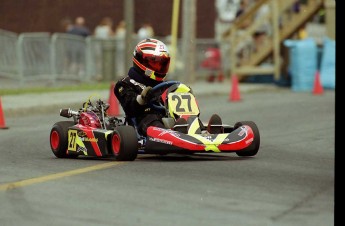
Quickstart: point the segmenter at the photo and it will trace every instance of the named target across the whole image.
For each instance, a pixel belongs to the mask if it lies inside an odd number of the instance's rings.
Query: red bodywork
[[[162,146],[169,147],[169,149],[176,149],[176,151],[181,150],[193,152],[203,152],[207,151],[222,152],[234,152],[242,150],[249,146],[253,142],[254,138],[254,133],[251,127],[245,125],[238,128],[231,133],[202,135],[200,134],[186,134],[180,133],[176,131],[154,127],[149,127],[147,133],[147,150],[153,151],[157,150],[162,150]],[[151,145],[152,142],[155,145]]]
[[[95,128],[101,128],[101,124],[99,119],[97,115],[93,112],[82,112],[80,116],[79,123],[79,124],[83,126],[87,126]]]

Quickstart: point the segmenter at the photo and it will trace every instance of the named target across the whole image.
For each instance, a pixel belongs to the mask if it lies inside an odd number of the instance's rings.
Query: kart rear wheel
[[[133,161],[136,159],[138,151],[138,142],[137,135],[134,128],[131,126],[120,126],[116,127],[111,137],[111,150],[117,161]]]
[[[51,149],[54,155],[59,158],[74,158],[78,156],[79,155],[75,155],[67,154],[68,138],[68,128],[76,124],[72,121],[61,121],[56,123],[55,123],[52,128],[50,134],[50,143]]]
[[[258,152],[260,145],[260,134],[257,126],[254,122],[250,121],[240,121],[242,122],[237,122],[234,126],[235,130],[236,129],[241,126],[246,125],[250,127],[253,131],[254,135],[254,139],[252,143],[248,147],[243,150],[236,152],[237,155],[243,157],[255,156]]]

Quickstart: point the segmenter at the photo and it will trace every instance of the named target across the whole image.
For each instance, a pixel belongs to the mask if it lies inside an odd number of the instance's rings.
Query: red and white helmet
[[[134,50],[133,55],[133,66],[138,68],[143,71],[144,71],[145,75],[152,79],[157,81],[161,81],[165,78],[169,68],[170,62],[170,55],[168,51],[167,46],[162,42],[156,39],[149,38],[144,40],[143,40],[137,44]]]

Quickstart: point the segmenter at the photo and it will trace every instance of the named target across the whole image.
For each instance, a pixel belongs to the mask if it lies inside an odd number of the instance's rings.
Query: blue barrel
[[[333,40],[328,38],[324,38],[323,43],[323,49],[321,58],[320,71],[320,77],[322,86],[325,88],[331,89],[335,89],[335,40]]]
[[[318,69],[318,49],[315,40],[312,38],[308,38],[301,40],[291,40],[289,39],[284,41],[284,45],[289,48],[289,56],[290,60],[289,65],[289,73],[291,77],[291,87],[293,91],[301,92],[306,91],[312,91],[315,78],[315,74]]]

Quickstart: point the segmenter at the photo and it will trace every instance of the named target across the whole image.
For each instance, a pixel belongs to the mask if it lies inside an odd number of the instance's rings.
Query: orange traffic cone
[[[231,76],[232,86],[231,91],[229,97],[229,101],[231,101],[236,102],[241,100],[238,84],[238,79],[236,74],[234,74]]]
[[[313,95],[319,95],[323,94],[323,89],[320,78],[320,74],[319,71],[316,71],[313,90]]]
[[[4,114],[2,108],[1,97],[0,98],[0,129],[7,129],[9,128],[5,125],[5,121]]]
[[[108,110],[107,111],[108,115],[113,116],[118,116],[119,114],[119,104],[117,99],[114,93],[114,91],[115,83],[112,83],[110,89],[109,98],[108,102],[110,106]]]

